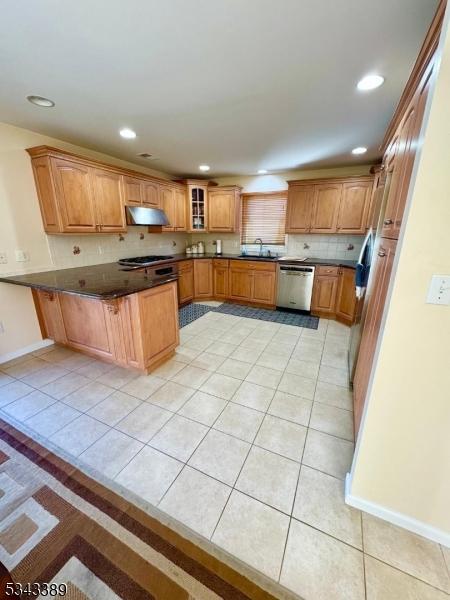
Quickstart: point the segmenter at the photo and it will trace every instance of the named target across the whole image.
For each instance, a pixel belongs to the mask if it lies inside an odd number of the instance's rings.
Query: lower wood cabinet
[[[353,323],[355,315],[356,305],[355,282],[355,269],[342,267],[340,270],[338,292],[337,290],[336,309],[336,319],[349,325]]]
[[[193,300],[194,296],[194,270],[192,260],[179,263],[178,272],[178,300],[180,305],[184,304]]]
[[[195,298],[213,298],[213,268],[212,259],[196,259],[193,261],[194,265],[194,294]]]
[[[268,262],[246,261],[235,261],[231,260],[229,274],[229,296],[232,300],[261,305],[275,306],[276,290],[276,265]]]
[[[213,259],[213,289],[214,297],[220,299],[227,299],[229,296],[229,261],[224,259]]]
[[[351,268],[332,266],[317,266],[315,275],[311,306],[311,313],[317,316],[322,316],[326,318],[334,318],[346,324],[350,325],[354,322],[356,306],[355,285],[355,270]]]
[[[175,281],[117,299],[103,300],[59,292],[34,291],[33,296],[43,336],[90,355],[127,367],[132,367],[144,372],[151,371],[173,354],[179,341],[177,290]]]

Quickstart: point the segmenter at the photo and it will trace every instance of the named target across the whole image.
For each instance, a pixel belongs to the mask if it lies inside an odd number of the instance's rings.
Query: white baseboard
[[[48,339],[44,339],[35,343],[15,351],[6,354],[0,355],[0,364],[4,363],[24,355],[28,353],[36,351],[40,349],[54,344],[53,340]]]
[[[350,474],[348,472],[345,481],[345,500],[346,504],[396,525],[414,533],[450,548],[450,534],[413,518],[364,499],[354,496],[350,492],[350,485],[351,481]]]

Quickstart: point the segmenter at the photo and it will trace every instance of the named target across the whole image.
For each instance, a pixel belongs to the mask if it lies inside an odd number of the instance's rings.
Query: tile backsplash
[[[184,252],[189,239],[186,233],[148,233],[148,227],[129,227],[127,233],[122,234],[123,240],[121,242],[119,234],[103,235],[70,236],[66,235],[62,236],[51,235],[47,237],[53,265],[58,268],[66,268],[112,262],[122,258],[151,254],[169,255]],[[73,250],[76,245],[81,251],[74,255]],[[140,239],[142,233],[144,237]]]
[[[118,234],[112,235],[61,236],[51,235],[47,237],[52,262],[55,268],[66,268],[103,263],[114,262],[121,258],[152,254],[170,255],[184,252],[187,245],[204,240],[207,253],[214,253],[216,248],[213,242],[218,238],[222,240],[222,249],[224,254],[239,254],[241,250],[239,234],[219,234],[148,233],[147,227],[130,227],[128,233],[122,235],[122,242]],[[265,250],[270,248],[274,253],[309,257],[357,260],[364,237],[343,235],[294,234],[286,236],[286,247],[264,246]],[[260,247],[247,247],[249,252],[257,251]],[[73,252],[75,245],[81,250],[77,255]],[[353,249],[348,248],[353,244]]]

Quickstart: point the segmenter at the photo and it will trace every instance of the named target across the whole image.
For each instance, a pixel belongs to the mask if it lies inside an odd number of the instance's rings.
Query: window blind
[[[285,245],[286,209],[287,195],[282,193],[278,194],[255,194],[242,196],[242,213],[241,244],[253,244],[256,238],[261,238],[264,244],[281,245]]]

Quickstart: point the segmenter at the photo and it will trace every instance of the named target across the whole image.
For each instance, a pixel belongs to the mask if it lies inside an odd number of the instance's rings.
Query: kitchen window
[[[256,238],[260,238],[265,246],[285,247],[286,214],[287,194],[284,192],[269,192],[267,193],[259,193],[243,194],[242,199],[242,215],[241,238],[241,245],[246,246],[254,246]]]

